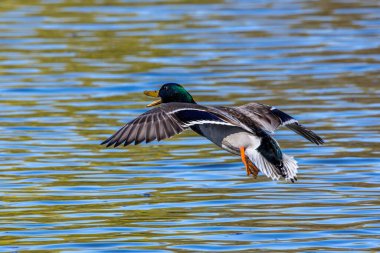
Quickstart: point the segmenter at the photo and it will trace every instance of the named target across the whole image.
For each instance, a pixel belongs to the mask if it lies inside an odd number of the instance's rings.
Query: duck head
[[[196,103],[192,97],[186,89],[182,86],[176,83],[166,83],[161,87],[159,91],[144,91],[144,94],[148,96],[154,97],[158,97],[159,99],[147,105],[147,107],[158,105],[162,103],[178,102],[185,103]]]

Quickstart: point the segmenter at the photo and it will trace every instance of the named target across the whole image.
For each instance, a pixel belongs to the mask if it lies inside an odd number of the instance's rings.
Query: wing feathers
[[[175,112],[176,117],[188,127],[193,125],[204,124],[216,124],[233,125],[224,118],[221,116],[223,115],[217,115],[208,111],[201,110],[197,109],[192,109],[188,110],[179,110]]]
[[[271,112],[278,117],[281,121],[281,125],[283,125],[289,128],[289,129],[302,136],[311,142],[315,144],[320,145],[324,143],[324,140],[319,136],[312,131],[299,124],[297,120],[282,111],[272,107]]]
[[[242,118],[248,117],[249,127],[253,128],[257,125],[261,128],[271,133],[275,131],[278,127],[283,126],[287,127],[296,133],[302,136],[311,142],[320,145],[324,143],[323,139],[312,131],[298,123],[298,121],[291,116],[277,108],[258,103],[250,103],[245,105],[237,107],[229,107],[234,108],[240,112]]]
[[[318,145],[322,145],[324,142],[324,140],[319,136],[313,132],[313,131],[306,128],[300,124],[296,122],[294,123],[285,125],[291,130],[302,136],[311,142],[316,144]]]
[[[294,118],[282,111],[273,107],[270,110],[273,114],[279,118],[281,122],[281,125],[286,125],[292,123],[297,122]]]
[[[153,115],[154,121],[152,122],[156,122],[153,125],[154,130],[155,134],[155,138],[153,138],[158,140],[156,141],[160,141],[162,138],[162,134],[160,130],[160,120],[159,115]]]
[[[140,129],[138,130],[136,130],[136,135],[134,143],[136,145],[144,141],[145,139],[146,132],[147,128],[147,117],[146,117],[141,120]]]
[[[156,131],[155,133],[155,127],[147,127],[149,126],[146,127],[145,142],[148,143],[152,141],[156,138],[157,135],[155,135]],[[154,115],[149,115],[147,121],[149,123],[153,122],[154,120]]]
[[[144,141],[148,143],[154,140],[160,141],[160,140],[168,138],[180,133],[190,126],[201,124],[216,124],[235,125],[229,121],[228,117],[215,109],[195,104],[175,103],[168,103],[155,108],[141,115],[134,120],[124,126],[101,144],[107,144],[107,147],[112,146],[116,147],[122,144],[126,146],[132,143],[136,145]]]
[[[275,108],[260,104],[252,103],[239,107],[208,107],[195,104],[181,103],[168,103],[155,108],[143,114],[120,129],[114,134],[100,144],[106,144],[107,147],[112,146],[116,147],[122,144],[125,146],[134,142],[136,145],[144,141],[148,143],[154,140],[160,140],[171,137],[182,132],[189,127],[202,124],[219,124],[239,127],[249,132],[253,133],[260,128],[271,132],[283,124],[293,131],[307,139],[313,143],[320,145],[324,143],[323,139],[313,132],[300,124],[293,118],[289,115]]]
[[[129,132],[131,129],[130,127],[126,126],[127,127],[123,127],[121,132],[120,132],[119,136],[117,136],[114,138],[116,142],[115,143],[115,147],[119,146],[120,145],[124,142],[127,137]]]
[[[167,115],[163,115],[163,120],[162,118],[161,123],[163,127],[160,129],[162,129],[164,134],[164,138],[168,138],[172,136],[173,135],[170,130],[170,126],[168,122],[168,118]]]

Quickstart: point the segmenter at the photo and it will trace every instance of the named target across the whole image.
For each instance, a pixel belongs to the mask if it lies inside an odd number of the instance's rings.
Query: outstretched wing
[[[285,126],[289,128],[289,129],[302,136],[311,142],[320,145],[324,144],[324,140],[319,136],[311,130],[306,128],[295,119],[289,115],[276,108],[272,107],[271,110],[272,114],[278,117],[281,121],[281,126]]]
[[[251,119],[262,128],[269,132],[274,132],[277,128],[281,126],[285,126],[308,140],[313,143],[320,145],[324,143],[323,139],[312,131],[308,129],[302,125],[295,119],[277,108],[268,106],[263,104],[255,103],[249,103],[249,104],[237,107],[232,107],[239,112]]]
[[[234,126],[240,124],[235,119],[224,114],[216,109],[195,104],[181,103],[167,103],[146,112],[125,125],[101,144],[107,144],[107,147],[112,146],[116,147],[122,144],[126,146],[132,143],[136,145],[144,141],[147,143],[156,140],[160,141],[160,140],[168,138],[180,133],[191,126],[202,124],[218,124]]]

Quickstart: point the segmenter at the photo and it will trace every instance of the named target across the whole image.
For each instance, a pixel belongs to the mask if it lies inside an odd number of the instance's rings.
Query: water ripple
[[[380,210],[379,189],[380,91],[377,84],[380,76],[379,4],[375,1],[236,1],[232,0],[188,1],[75,1],[8,1],[0,7],[0,76],[1,131],[0,226],[0,251],[9,252],[27,251],[94,252],[157,252],[232,251],[305,252],[378,251],[380,220],[377,216]],[[204,139],[189,132],[163,142],[117,149],[106,149],[98,144],[125,122],[144,112],[148,100],[141,92],[147,89],[157,89],[162,82],[181,82],[188,88],[200,103],[232,105],[255,101],[273,105],[294,115],[306,125],[321,134],[328,141],[324,147],[315,147],[284,129],[275,134],[284,150],[297,158],[300,165],[299,181],[295,184],[271,181],[261,175],[256,179],[248,178],[239,159],[219,149]]]

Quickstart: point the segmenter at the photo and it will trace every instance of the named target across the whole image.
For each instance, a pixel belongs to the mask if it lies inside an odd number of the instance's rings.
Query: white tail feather
[[[277,171],[277,170],[274,165],[273,165],[266,160],[256,149],[252,152],[251,157],[249,154],[247,154],[249,158],[264,175],[265,173],[265,175],[273,180],[279,180],[281,176]],[[247,152],[247,153],[251,153],[251,152]]]
[[[291,180],[297,177],[298,168],[297,161],[292,157],[285,154],[283,154],[283,159],[284,167],[286,175],[286,180]]]
[[[262,173],[273,180],[279,180],[281,177],[281,175],[276,167],[265,159],[256,149],[246,149],[246,154],[248,157],[256,166]],[[286,175],[285,180],[289,180],[293,181],[296,177],[298,166],[296,160],[292,157],[285,154],[283,154],[283,162],[284,166],[283,169]]]

